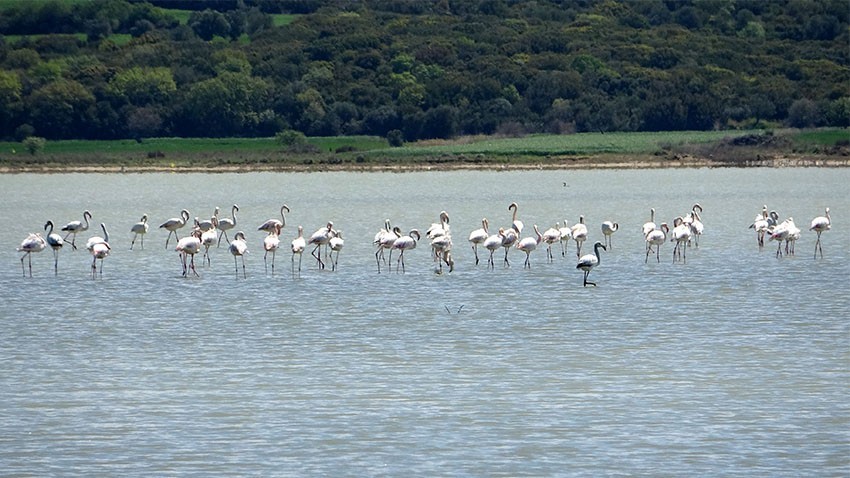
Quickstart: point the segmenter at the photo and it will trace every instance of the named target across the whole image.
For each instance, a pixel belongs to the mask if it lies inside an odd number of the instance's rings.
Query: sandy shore
[[[186,173],[295,172],[349,171],[354,172],[397,172],[471,170],[530,170],[617,169],[700,168],[735,167],[850,167],[850,156],[811,156],[783,154],[761,156],[756,159],[724,159],[704,158],[687,155],[659,156],[646,155],[636,156],[608,155],[548,157],[535,161],[524,160],[517,163],[455,160],[451,161],[425,159],[413,162],[395,163],[384,161],[361,163],[346,162],[334,164],[315,163],[311,164],[272,164],[247,162],[243,164],[149,165],[116,165],[64,164],[60,163],[7,165],[0,166],[0,174],[33,173],[153,173],[165,172]]]

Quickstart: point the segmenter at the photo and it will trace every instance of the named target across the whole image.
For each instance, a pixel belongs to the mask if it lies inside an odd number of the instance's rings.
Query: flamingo
[[[550,228],[543,232],[542,236],[543,242],[547,243],[547,253],[548,261],[553,262],[552,246],[555,242],[559,242],[561,239],[561,229],[559,223],[556,223],[555,226]]]
[[[292,254],[291,258],[292,266],[292,273],[295,273],[294,260],[296,253],[299,257],[298,266],[298,271],[300,274],[301,268],[301,262],[302,254],[306,247],[306,241],[303,235],[303,227],[299,225],[298,228],[298,234],[296,238],[291,241],[291,248]]]
[[[291,212],[289,207],[285,204],[283,204],[280,209],[281,221],[273,218],[266,221],[258,227],[258,230],[267,232],[268,233],[274,231],[275,225],[280,224],[281,228],[285,227],[286,222],[284,211],[287,213]]]
[[[543,237],[540,232],[537,225],[532,225],[537,237],[525,237],[516,244],[516,248],[526,253],[526,259],[524,264],[524,268],[531,268],[530,259],[530,253],[536,250],[537,246],[543,241]]]
[[[431,241],[430,244],[433,251],[434,259],[438,264],[438,273],[442,273],[442,265],[444,261],[449,268],[449,272],[453,272],[453,265],[454,263],[451,255],[452,245],[453,247],[452,239],[450,234],[445,234],[434,237]]]
[[[584,222],[584,216],[580,214],[579,223],[572,226],[571,231],[571,238],[575,241],[577,249],[577,258],[581,255],[581,251],[583,243],[588,237],[588,231],[586,226]]]
[[[44,228],[46,232],[46,237],[47,243],[52,249],[54,257],[54,267],[55,275],[58,275],[58,254],[64,244],[63,238],[58,234],[53,232],[54,226],[52,221],[48,220],[45,225]]]
[[[416,249],[417,241],[421,239],[420,232],[416,229],[412,229],[408,234],[398,237],[393,244],[393,249],[396,249],[400,251],[397,261],[397,267],[396,271],[398,272],[399,266],[400,264],[402,272],[405,272],[404,255],[406,250]]]
[[[193,230],[190,235],[178,240],[175,250],[180,254],[183,270],[183,276],[186,277],[190,269],[195,274],[193,275],[198,276],[194,263],[194,255],[200,251],[201,243],[200,238],[201,234],[200,230]],[[187,265],[187,256],[191,256],[191,263]]]
[[[587,254],[579,258],[576,268],[584,271],[584,280],[583,284],[585,288],[589,284],[595,286],[598,284],[587,280],[590,271],[600,263],[599,248],[607,251],[606,246],[602,244],[602,242],[597,241],[594,245],[594,254]]]
[[[522,221],[517,220],[517,212],[518,206],[516,202],[512,202],[507,209],[513,211],[512,218],[512,225],[513,229],[515,229],[517,234],[521,234],[524,226]]]
[[[450,233],[449,224],[449,217],[446,211],[441,211],[439,216],[440,222],[438,223],[432,223],[430,227],[426,231],[426,237],[429,239],[433,239],[438,236],[445,235]]]
[[[644,237],[652,231],[656,229],[657,227],[655,223],[655,209],[651,207],[650,212],[651,217],[649,221],[643,224],[642,229]]]
[[[769,241],[777,241],[779,245],[776,252],[776,258],[780,257],[782,254],[781,248],[782,244],[786,239],[789,233],[788,227],[788,218],[782,222],[776,225],[769,228],[767,232]]]
[[[695,247],[699,248],[699,237],[703,234],[704,228],[704,224],[702,223],[700,215],[703,210],[700,204],[696,203],[692,208],[691,212],[688,213],[685,221],[691,229]],[[700,212],[696,212],[698,208]]]
[[[177,241],[179,241],[177,231],[185,226],[190,217],[189,211],[185,209],[182,209],[179,217],[170,218],[159,226],[159,228],[163,228],[170,231],[165,244],[165,248],[168,249],[168,244],[172,233]]]
[[[497,234],[490,235],[483,243],[483,245],[486,249],[490,251],[488,262],[488,266],[490,269],[494,269],[494,260],[493,258],[494,252],[502,246],[504,238],[504,228],[500,228]]]
[[[786,254],[795,255],[795,248],[796,242],[801,236],[801,230],[793,221],[793,219],[789,218],[790,222],[788,226],[788,234],[785,240]]]
[[[510,263],[508,259],[508,254],[510,250],[516,243],[519,239],[518,231],[512,226],[508,228],[502,228],[500,229],[502,237],[502,246],[505,250],[504,263],[505,267],[510,267]]]
[[[212,216],[210,220],[206,220],[200,221],[196,216],[195,220],[195,224],[202,232],[206,232],[216,227],[217,227],[218,217],[219,212],[220,214],[220,208],[216,207]]]
[[[328,245],[330,249],[330,257],[332,265],[332,271],[335,271],[338,265],[339,254],[344,246],[344,241],[342,237],[342,230],[336,230],[334,236],[329,239]],[[332,257],[334,252],[336,252],[336,258]]]
[[[99,273],[102,277],[103,259],[108,256],[108,255],[111,248],[108,242],[109,236],[105,224],[101,222],[101,228],[103,232],[103,237],[97,236],[91,237],[86,244],[86,248],[91,254],[93,259],[92,264],[92,278],[95,278],[97,271],[96,263],[99,258],[100,262],[100,269]]]
[[[34,252],[41,252],[47,245],[45,240],[40,233],[30,233],[21,243],[17,250],[19,252],[25,252],[21,259],[23,277],[26,277],[26,272],[24,268],[24,258],[28,259],[30,278],[32,275],[31,254]]]
[[[608,221],[604,221],[601,225],[601,229],[606,241],[605,244],[608,250],[612,248],[612,234],[618,230],[619,226],[617,222]]]
[[[72,240],[70,243],[75,251],[76,250],[75,241],[77,234],[87,231],[89,228],[89,221],[92,217],[91,213],[86,209],[83,213],[83,221],[72,221],[63,226],[61,230],[67,232],[63,239],[66,243],[68,235],[73,235]]]
[[[280,238],[281,226],[276,224],[274,231],[266,236],[263,241],[264,255],[264,264],[267,273],[268,271],[267,257],[270,251],[272,254],[272,274],[274,274],[274,265],[276,252],[280,244]]]
[[[200,235],[201,242],[204,247],[204,254],[202,260],[209,266],[211,266],[209,250],[213,243],[215,243],[218,236],[218,233],[215,226],[217,220],[214,215],[210,222],[212,226],[205,230],[200,227],[201,233],[201,237]]]
[[[565,218],[564,222],[564,226],[560,228],[560,239],[562,250],[562,257],[565,257],[567,250],[568,241],[572,239],[571,234],[571,229],[568,225],[568,222]]]
[[[764,240],[765,234],[767,230],[770,225],[768,220],[769,218],[767,207],[768,206],[764,205],[762,211],[755,218],[753,222],[749,227],[750,229],[754,229],[757,235],[757,240],[760,251],[764,245]]]
[[[378,273],[380,273],[381,262],[387,263],[383,252],[388,249],[390,250],[390,259],[391,261],[392,246],[393,242],[400,236],[400,232],[395,230],[390,227],[390,220],[386,218],[384,228],[380,229],[376,234],[373,242],[377,247],[375,255],[378,268]]]
[[[242,261],[243,278],[247,278],[244,260],[244,256],[249,252],[248,250],[244,232],[240,231],[234,235],[234,240],[230,242],[229,251],[234,257],[235,268],[237,279],[238,277],[238,266],[237,257],[241,257]]]
[[[225,238],[226,242],[230,242],[227,235],[227,231],[232,229],[236,226],[237,222],[236,213],[239,209],[238,205],[234,204],[232,205],[231,214],[232,218],[223,218],[218,221],[218,226],[217,226],[220,231],[218,238],[218,242],[217,247],[220,247],[220,244],[222,236]]]
[[[148,215],[144,213],[139,222],[138,222],[132,226],[130,231],[134,234],[131,244],[130,250],[132,250],[135,242],[137,238],[141,235],[141,239],[140,243],[143,250],[144,248],[143,243],[144,239],[144,235],[148,232],[149,226],[147,222],[148,220]]]
[[[321,258],[321,246],[329,244],[330,238],[334,236],[333,223],[329,221],[325,227],[320,228],[312,234],[307,243],[315,246],[311,253],[317,260],[319,269],[324,269],[325,265]]]
[[[820,251],[821,258],[823,258],[821,239],[821,234],[831,228],[831,220],[829,212],[829,207],[826,207],[824,216],[815,217],[812,221],[809,230],[817,232],[817,240],[815,246],[815,253],[814,257],[816,260],[818,251]]]
[[[656,252],[657,262],[660,262],[660,247],[666,240],[669,229],[668,225],[666,223],[662,223],[659,228],[649,232],[645,237],[646,245],[646,251],[645,264],[648,260],[648,256],[652,251],[652,247],[656,246]]]
[[[680,215],[674,219],[673,223],[674,227],[672,233],[672,237],[671,241],[675,241],[676,245],[673,252],[673,260],[675,263],[677,256],[684,262],[686,262],[686,245],[691,237],[691,230],[689,226],[683,222],[685,221]]]
[[[471,244],[474,252],[475,257],[475,261],[476,267],[479,263],[479,257],[477,253],[477,249],[479,244],[483,244],[489,235],[488,229],[489,227],[488,221],[486,218],[482,218],[482,227],[474,230],[469,234],[468,240]]]

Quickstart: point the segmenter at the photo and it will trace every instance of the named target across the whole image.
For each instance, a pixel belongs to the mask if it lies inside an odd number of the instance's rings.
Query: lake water
[[[365,173],[127,174],[0,175],[3,227],[0,233],[0,474],[7,476],[557,476],[643,475],[686,476],[850,476],[850,218],[850,169],[692,169],[680,170]],[[517,201],[527,237],[534,223],[542,230],[566,219],[572,225],[583,214],[591,234],[584,250],[599,239],[602,220],[616,220],[621,227],[590,277],[599,287],[583,287],[573,245],[549,264],[542,248],[531,254],[532,268],[523,269],[521,251],[511,251],[512,268],[476,266],[466,237],[487,216],[493,230],[510,223],[509,203]],[[173,240],[165,251],[166,233],[156,226],[185,208],[204,219],[219,205],[225,217],[234,202],[240,206],[236,229],[245,230],[250,250],[243,280],[226,248],[212,249],[210,267],[198,266],[199,278],[183,278]],[[85,208],[108,227],[112,249],[100,277],[92,281],[87,250],[61,250],[57,277],[49,249],[33,257],[33,278],[23,277],[17,245],[49,219],[59,226],[81,217]],[[426,241],[407,253],[405,274],[377,272],[372,239],[387,218],[404,230],[427,228],[443,209],[451,215],[456,271],[435,275]],[[658,223],[686,213],[698,201],[706,231],[683,265],[672,261],[672,243],[663,245],[660,263],[646,262],[641,227],[654,207]],[[319,271],[307,252],[300,277],[291,276],[288,245],[300,223],[310,233],[331,220],[345,235],[337,272]],[[776,258],[774,242],[760,252],[749,224],[765,204],[804,229],[793,256]],[[283,202],[290,207],[275,275],[265,272],[259,223],[276,216]],[[834,227],[823,235],[824,259],[813,259],[815,236],[807,227],[829,205]],[[130,251],[130,227],[146,212],[152,220],[143,248]],[[98,230],[95,226],[77,240],[81,245]]]

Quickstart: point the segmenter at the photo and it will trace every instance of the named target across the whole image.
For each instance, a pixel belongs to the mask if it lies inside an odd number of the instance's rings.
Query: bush
[[[305,135],[299,131],[293,130],[286,130],[276,134],[275,138],[278,143],[284,146],[292,147],[293,146],[302,145],[307,143],[307,139]]]
[[[398,130],[399,129],[395,129],[388,132],[386,137],[388,144],[392,147],[399,147],[403,146],[404,142],[404,137],[402,131]]]
[[[33,136],[29,136],[22,141],[22,144],[25,149],[30,152],[31,155],[34,155],[44,149],[46,142],[45,138]]]

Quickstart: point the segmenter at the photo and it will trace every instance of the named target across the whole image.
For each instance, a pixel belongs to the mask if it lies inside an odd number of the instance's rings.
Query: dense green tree
[[[74,137],[81,125],[88,124],[91,118],[89,108],[95,104],[95,96],[81,84],[75,81],[60,79],[35,90],[27,99],[27,110],[29,114],[30,123],[36,126],[36,132],[41,136],[51,139],[60,139]]]
[[[143,106],[152,103],[161,103],[167,101],[176,91],[176,84],[170,69],[165,67],[149,68],[134,67],[117,73],[108,84],[107,90],[113,95],[124,99],[137,106]]]

